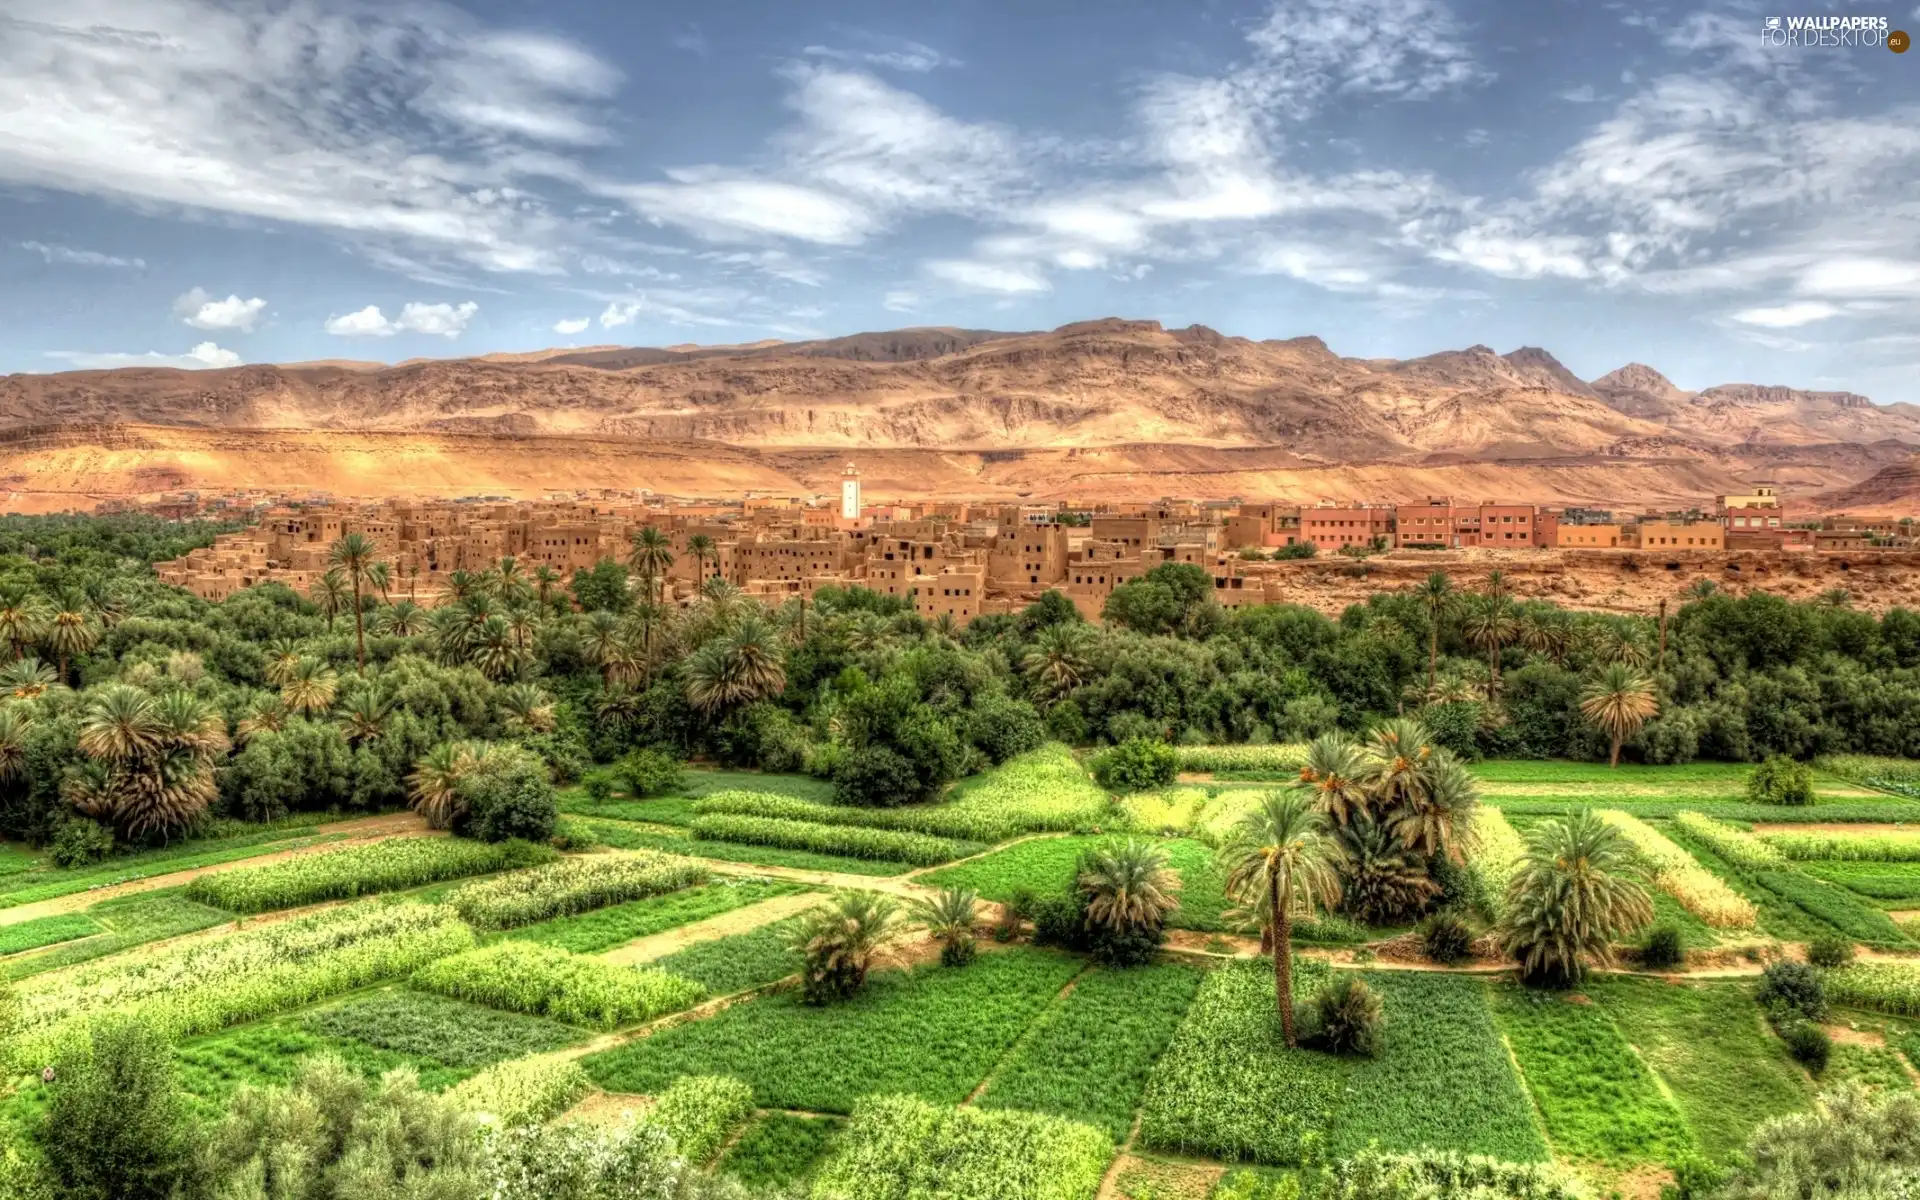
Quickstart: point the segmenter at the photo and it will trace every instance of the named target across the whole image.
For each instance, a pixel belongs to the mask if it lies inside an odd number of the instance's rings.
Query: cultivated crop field
[[[51,1095],[35,1064],[56,1061],[101,1013],[139,1013],[172,1038],[176,1076],[196,1119],[215,1120],[245,1087],[288,1086],[322,1054],[371,1079],[404,1068],[425,1088],[514,1123],[637,1112],[705,1171],[819,1200],[918,1195],[1094,1200],[1120,1153],[1130,1166],[1115,1193],[1239,1200],[1303,1165],[1375,1153],[1487,1155],[1517,1180],[1563,1165],[1605,1190],[1696,1156],[1727,1159],[1770,1117],[1810,1110],[1821,1089],[1851,1080],[1879,1093],[1912,1088],[1920,1057],[1920,944],[1895,918],[1920,906],[1920,834],[1897,826],[1911,800],[1826,772],[1806,810],[1748,804],[1742,768],[1488,762],[1472,766],[1485,796],[1464,836],[1459,910],[1473,936],[1494,927],[1535,836],[1562,813],[1594,807],[1643,873],[1655,914],[1713,974],[1633,974],[1640,935],[1622,941],[1621,965],[1561,990],[1525,986],[1484,960],[1445,970],[1408,951],[1410,921],[1369,926],[1336,912],[1344,949],[1313,949],[1305,920],[1297,930],[1293,994],[1309,1007],[1328,984],[1358,979],[1378,1003],[1382,1033],[1370,1054],[1283,1043],[1270,960],[1252,951],[1257,926],[1228,893],[1224,847],[1237,821],[1297,773],[1298,747],[1185,748],[1180,769],[1216,777],[1110,798],[1063,747],[1044,747],[970,779],[933,804],[849,809],[809,777],[691,770],[668,796],[594,802],[576,790],[563,804],[586,849],[396,836],[249,866],[242,851],[283,849],[287,839],[197,851],[240,856],[185,885],[0,920],[0,969],[21,991],[20,1081],[0,1105],[0,1130],[37,1118]],[[1118,966],[975,916],[973,961],[943,966],[909,902],[961,887],[992,903],[1067,896],[1085,853],[1133,838],[1163,857],[1179,941],[1146,965]],[[851,998],[808,1004],[797,942],[811,906],[832,904],[849,889],[872,889],[900,905],[901,930]],[[1819,971],[1840,1039],[1818,1075],[1796,1062],[1755,1001],[1761,963],[1834,938],[1883,955]],[[52,886],[35,859],[0,856],[0,885]]]

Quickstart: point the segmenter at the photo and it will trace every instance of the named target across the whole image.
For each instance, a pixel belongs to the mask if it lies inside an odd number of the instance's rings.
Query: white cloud
[[[63,360],[76,369],[113,369],[129,367],[160,367],[184,369],[218,369],[242,365],[243,360],[236,352],[222,348],[209,340],[198,344],[185,354],[169,355],[151,351],[142,354],[124,353],[98,353],[59,351],[47,352],[47,357]]]
[[[1758,307],[1741,310],[1731,314],[1731,320],[1742,324],[1772,328],[1790,328],[1827,319],[1838,314],[1841,310],[1829,303],[1818,301],[1802,301],[1771,307]]]
[[[883,307],[890,311],[911,313],[918,310],[924,302],[924,298],[917,292],[910,289],[893,289],[885,292],[882,301]]]
[[[1014,294],[1038,293],[1051,290],[1051,282],[1032,265],[984,262],[975,260],[935,260],[925,263],[926,272],[935,278],[972,290]]]
[[[40,254],[46,263],[107,268],[134,269],[145,269],[146,263],[142,258],[116,256],[94,251],[35,241],[22,241],[17,244],[23,250]]]
[[[851,200],[817,188],[737,174],[712,166],[670,170],[671,183],[631,185],[616,191],[644,215],[658,222],[680,226],[697,235],[716,241],[760,240],[771,237],[785,237],[828,245],[858,245],[878,227],[873,215]]]
[[[1591,84],[1585,84],[1559,93],[1559,98],[1565,102],[1577,104],[1588,104],[1597,102],[1599,98],[1595,89]]]
[[[1264,107],[1297,118],[1311,113],[1329,97],[1344,94],[1381,95],[1417,101],[1491,80],[1492,74],[1475,62],[1458,19],[1442,0],[1378,0],[1360,5],[1344,0],[1278,0],[1265,22],[1249,34],[1257,59],[1242,81]]]
[[[404,332],[458,338],[478,312],[478,303],[468,301],[457,305],[408,302],[397,318],[389,320],[378,306],[372,305],[351,313],[328,317],[324,327],[329,334],[346,337],[390,337]]]
[[[591,318],[574,318],[557,321],[552,327],[555,333],[569,336],[576,335],[586,330],[591,323]]]
[[[601,327],[608,329],[632,325],[644,317],[656,319],[667,324],[681,326],[722,327],[739,324],[737,319],[724,313],[728,307],[737,313],[747,298],[737,293],[708,293],[673,291],[663,291],[635,294],[610,301],[598,318]]]
[[[208,331],[231,330],[251,332],[267,303],[263,298],[242,299],[235,293],[222,300],[214,299],[203,289],[196,287],[175,299],[172,311],[188,325]]]
[[[1820,260],[1812,264],[1799,277],[1796,289],[1805,294],[1834,297],[1891,297],[1920,299],[1920,262],[1865,256],[1846,256]]]
[[[934,48],[915,41],[860,35],[860,40],[870,45],[865,49],[846,50],[817,44],[805,47],[802,53],[812,57],[855,62],[891,69],[924,73],[944,67],[956,67],[964,64]]]

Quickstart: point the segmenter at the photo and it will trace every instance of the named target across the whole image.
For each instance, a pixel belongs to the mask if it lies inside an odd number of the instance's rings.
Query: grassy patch
[[[570,823],[579,827],[600,843],[620,849],[657,849],[677,854],[745,864],[874,876],[898,875],[914,869],[906,863],[869,860],[776,847],[694,839],[685,832],[663,826],[648,826],[614,821],[572,818]]]
[[[1026,1197],[1035,1200],[1093,1200],[1114,1150],[1110,1138],[1095,1128],[1056,1117],[1013,1111],[939,1107],[909,1095],[871,1097],[860,1104],[842,1137],[838,1150],[822,1168],[813,1193],[834,1200],[895,1200],[902,1197],[948,1200]]]
[[[1913,901],[1902,908],[1920,906],[1920,862],[1813,861],[1801,863],[1800,868],[1808,874],[1874,900]]]
[[[1672,840],[1684,847],[1702,866],[1725,882],[1732,890],[1754,903],[1758,915],[1757,926],[1761,932],[1778,939],[1803,942],[1837,933],[1832,927],[1792,902],[1757,884],[1750,876],[1734,867],[1715,850],[1677,825],[1669,824],[1665,828]]]
[[[0,888],[0,908],[14,907],[161,875],[347,839],[348,834],[300,835],[312,825],[308,824],[294,827],[274,826],[252,833],[216,840],[183,842],[177,846],[114,858],[99,864],[70,869],[37,868],[8,877]]]
[[[722,879],[697,888],[629,902],[586,913],[555,918],[515,930],[507,935],[511,939],[543,943],[578,953],[594,953],[779,896],[808,890],[805,885],[772,880]]]
[[[728,995],[778,980],[799,970],[799,956],[789,947],[800,919],[790,918],[749,931],[700,943],[657,960],[652,964],[702,984],[712,996]]]
[[[726,1074],[748,1081],[762,1106],[846,1113],[862,1095],[893,1092],[910,1093],[946,1105],[962,1101],[1026,1027],[1081,968],[1080,961],[1042,951],[1016,949],[985,954],[963,970],[935,967],[875,974],[862,994],[843,1004],[818,1008],[805,1005],[795,991],[764,996],[586,1059],[585,1066],[596,1082],[611,1091],[652,1093],[684,1074]]]
[[[661,970],[629,967],[535,943],[506,941],[435,961],[414,974],[412,984],[424,990],[493,1007],[601,1029],[612,1029],[640,1023],[691,1006],[705,995],[700,984]]]
[[[708,881],[709,869],[702,863],[678,856],[644,852],[621,856],[603,854],[570,858],[530,870],[511,872],[464,885],[449,895],[447,902],[477,929],[502,930],[670,893]]]
[[[201,876],[187,886],[187,897],[235,913],[255,913],[386,892],[550,861],[557,856],[550,848],[517,841],[492,844],[463,839],[406,837],[387,840],[297,857],[282,862]]]
[[[696,813],[694,800],[682,797],[663,797],[637,800],[621,799],[595,804],[580,788],[572,788],[559,793],[558,809],[566,814],[659,824],[680,827],[691,825]]]
[[[1684,1121],[1660,1090],[1659,1084],[1601,1006],[1573,1002],[1565,995],[1503,983],[1492,986],[1493,1005],[1498,1025],[1507,1038],[1559,1157],[1617,1166],[1664,1161],[1694,1146]]]
[[[1783,1045],[1765,1029],[1749,987],[1743,984],[1682,985],[1643,979],[1611,978],[1590,980],[1585,992],[1601,1006],[1630,1044],[1637,1048],[1665,1085],[1704,1153],[1720,1158],[1743,1148],[1754,1129],[1766,1118],[1808,1108],[1812,1094],[1804,1073],[1789,1059]]]
[[[1104,1127],[1117,1141],[1125,1138],[1150,1071],[1180,1023],[1203,977],[1199,971],[1182,965],[1166,964],[1131,970],[1097,969],[1080,976],[1072,992],[1037,1023],[1011,1058],[997,1070],[979,1102],[985,1106],[1058,1114]]]
[[[699,816],[692,829],[697,843],[717,842],[772,846],[870,860],[909,863],[916,866],[930,866],[970,856],[985,849],[985,844],[896,830],[759,816],[716,814]]]
[[[809,1180],[831,1151],[846,1122],[840,1118],[803,1116],[773,1111],[756,1120],[727,1152],[719,1164],[719,1170],[753,1189],[774,1189]]]
[[[1817,1079],[1823,1091],[1850,1082],[1856,1082],[1870,1088],[1904,1090],[1914,1086],[1895,1051],[1886,1047],[1871,1047],[1856,1044],[1836,1043],[1827,1067]]]
[[[1334,1156],[1348,1157],[1374,1143],[1387,1152],[1445,1149],[1511,1161],[1534,1161],[1548,1157],[1527,1099],[1496,1030],[1484,988],[1478,980],[1460,976],[1373,971],[1364,978],[1383,1000],[1386,1027],[1384,1048],[1376,1058],[1359,1060],[1353,1065],[1350,1086],[1329,1130],[1328,1145]]]
[[[937,887],[960,886],[975,889],[983,899],[1004,902],[1022,887],[1038,895],[1055,895],[1070,889],[1081,852],[1110,839],[1091,835],[1031,839],[964,863],[928,873],[922,881]],[[1169,922],[1173,927],[1211,932],[1226,931],[1233,927],[1222,916],[1231,905],[1224,893],[1225,876],[1208,845],[1192,839],[1173,839],[1158,843],[1182,881],[1180,909]]]
[[[0,956],[12,955],[89,936],[102,930],[102,926],[83,914],[60,914],[23,922],[9,926],[0,926]]]
[[[111,955],[144,944],[217,926],[233,919],[229,913],[187,899],[177,888],[100,901],[86,910],[86,916],[106,931],[100,935],[7,963],[4,977],[18,979]]]

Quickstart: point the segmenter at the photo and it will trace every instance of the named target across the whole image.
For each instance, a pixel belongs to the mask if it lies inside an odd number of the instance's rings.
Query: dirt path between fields
[[[596,956],[609,963],[624,965],[647,963],[684,949],[696,943],[751,931],[802,912],[823,902],[825,897],[815,892],[774,897],[686,925],[637,939]]]
[[[312,854],[398,837],[415,836],[447,836],[427,829],[424,821],[410,812],[350,820],[316,827],[313,834],[349,834],[346,839],[270,852],[226,862],[160,874],[0,910],[0,926],[10,926],[43,917],[79,912],[96,903],[135,894],[182,886],[200,877],[240,868],[266,865]]]

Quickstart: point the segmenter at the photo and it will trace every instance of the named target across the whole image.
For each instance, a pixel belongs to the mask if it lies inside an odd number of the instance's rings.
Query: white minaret
[[[841,517],[847,520],[859,520],[861,513],[861,488],[859,472],[853,464],[849,463],[843,471],[841,493]]]

